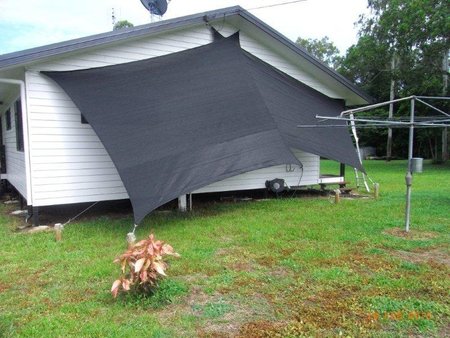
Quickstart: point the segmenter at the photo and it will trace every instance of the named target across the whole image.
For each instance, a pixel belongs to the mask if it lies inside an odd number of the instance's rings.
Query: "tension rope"
[[[101,201],[96,201],[98,202],[95,202],[79,213],[75,216],[71,218],[66,222],[63,224],[61,225],[64,226],[70,223],[86,212],[100,202]]]

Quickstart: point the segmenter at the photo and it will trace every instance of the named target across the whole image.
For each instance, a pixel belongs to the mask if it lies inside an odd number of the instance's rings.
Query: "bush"
[[[178,257],[180,256],[170,245],[155,239],[154,235],[150,234],[148,238],[135,244],[123,254],[113,261],[121,265],[122,276],[113,283],[111,290],[113,296],[115,299],[120,291],[127,291],[134,290],[141,293],[150,293],[157,285],[157,280],[166,275],[167,263],[163,261],[163,256],[168,255]]]

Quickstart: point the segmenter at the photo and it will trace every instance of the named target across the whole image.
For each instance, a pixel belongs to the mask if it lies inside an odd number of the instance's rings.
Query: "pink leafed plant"
[[[134,288],[143,292],[148,292],[157,286],[158,279],[166,275],[167,264],[163,259],[164,255],[180,257],[169,244],[159,240],[155,240],[155,236],[151,233],[148,238],[140,241],[132,246],[123,254],[113,261],[121,265],[122,276],[113,283],[111,290],[113,296],[115,299],[120,291],[129,291]]]

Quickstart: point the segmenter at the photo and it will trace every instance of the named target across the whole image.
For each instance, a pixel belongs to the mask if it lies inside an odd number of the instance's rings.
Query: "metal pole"
[[[358,108],[348,110],[341,112],[340,116],[344,116],[344,115],[352,113],[356,113],[369,110],[380,107],[388,105],[392,103],[395,103],[410,100],[416,96],[409,96],[407,97],[401,98],[383,102],[370,105]]]
[[[450,50],[448,48],[443,54],[443,62],[442,66],[443,74],[443,88],[442,92],[444,96],[445,95],[447,94],[448,86],[448,74],[449,62],[449,58],[448,58]],[[446,126],[442,131],[442,160],[444,163],[449,159],[448,144],[448,130]]]
[[[445,127],[442,132],[442,161],[445,162],[449,159],[448,142],[448,129],[449,128]]]
[[[395,83],[394,74],[396,63],[396,55],[394,51],[391,62],[391,76],[390,95],[390,99],[391,101],[395,99]],[[392,128],[388,128],[387,148],[386,149],[386,160],[390,162],[392,155],[392,143],[393,133]],[[391,119],[393,118],[394,110],[394,103],[391,102],[389,106],[389,113],[388,118]]]
[[[408,156],[408,169],[407,173],[405,177],[406,189],[406,196],[405,227],[405,231],[409,233],[410,225],[411,199],[412,175],[412,163],[413,151],[414,129],[414,121],[415,105],[415,101],[414,96],[411,100],[410,124],[409,133]]]
[[[450,97],[449,96],[443,97],[445,96],[440,97],[424,96],[415,96],[416,100],[417,98],[421,99],[436,100],[450,100]]]
[[[450,114],[447,113],[443,111],[424,101],[419,98],[416,98],[417,101],[421,103],[438,112],[446,116],[450,117]]]

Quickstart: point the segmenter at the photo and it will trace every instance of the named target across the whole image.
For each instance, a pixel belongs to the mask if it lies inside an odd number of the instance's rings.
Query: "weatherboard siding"
[[[102,200],[112,200],[129,198],[114,165],[97,135],[89,125],[81,123],[81,113],[64,91],[49,79],[35,71],[28,70],[26,74],[29,122],[30,153],[33,199],[34,206],[40,206],[87,202]]]
[[[327,83],[322,83],[318,81],[317,77],[310,73],[311,66],[302,64],[302,65],[307,67],[300,67],[288,62],[273,50],[265,47],[253,39],[242,33],[241,40],[241,44],[244,49],[276,68],[296,79],[308,86],[332,98],[342,98],[335,90],[335,88]]]
[[[320,170],[320,157],[315,155],[298,150],[293,150],[295,155],[303,165],[303,170],[297,165],[282,165],[265,168],[249,172],[236,176],[217,182],[195,191],[192,193],[203,193],[221,191],[229,191],[255,189],[260,189],[265,188],[265,181],[277,178],[285,180],[288,186],[293,186],[291,187],[317,184]]]
[[[129,62],[160,56],[203,45],[212,41],[211,33],[204,27],[184,30],[168,34],[162,34],[154,37],[135,40],[74,54],[48,62],[35,64],[27,68],[26,77],[29,121],[30,157],[32,180],[33,202],[35,206],[75,203],[103,200],[112,200],[129,198],[112,160],[90,125],[81,123],[81,113],[64,91],[54,82],[38,72],[46,70],[73,70],[104,66]],[[298,167],[292,172],[287,172],[285,166],[277,166],[247,173],[219,182],[199,190],[197,192],[217,191],[262,188],[266,179],[285,178],[289,185],[298,185],[301,173]],[[285,61],[273,51],[260,45],[243,33],[242,38],[243,48],[300,80],[310,85],[313,81],[310,76]],[[315,155],[298,152],[298,156],[304,164],[304,170],[300,185],[316,184],[319,176],[319,158]]]
[[[5,145],[6,167],[6,176],[8,181],[25,199],[27,195],[26,178],[26,174],[25,155],[24,151],[17,151],[15,109],[14,103],[18,98],[17,96],[16,99],[10,103],[11,117],[11,126],[10,130],[6,130],[6,110],[3,112],[1,117],[2,121],[2,128],[3,144]]]

